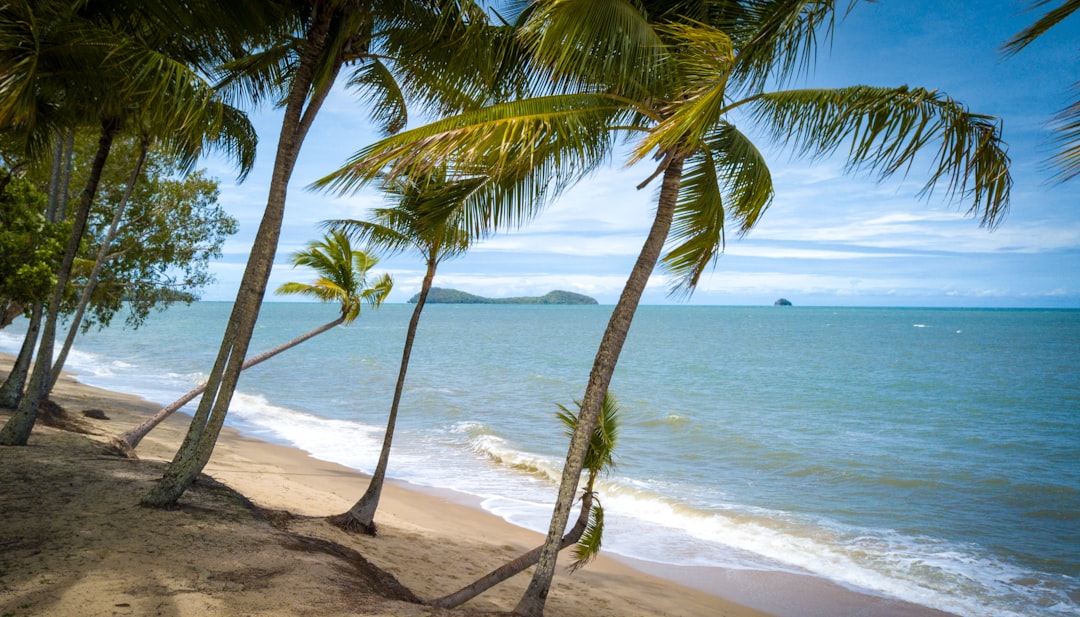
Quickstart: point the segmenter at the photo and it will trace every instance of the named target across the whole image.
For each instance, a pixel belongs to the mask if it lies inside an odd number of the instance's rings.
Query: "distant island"
[[[785,298],[780,298],[774,302],[774,306],[792,306],[791,302]]]
[[[425,303],[444,304],[514,304],[575,305],[594,305],[598,304],[597,300],[588,296],[567,291],[555,290],[538,297],[487,298],[456,290],[432,287]],[[418,301],[419,292],[407,301],[413,305]]]

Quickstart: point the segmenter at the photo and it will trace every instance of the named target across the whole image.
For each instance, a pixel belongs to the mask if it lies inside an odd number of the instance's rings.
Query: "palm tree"
[[[440,46],[458,38],[461,29],[472,20],[484,20],[470,2],[411,0],[397,4],[364,0],[315,0],[285,4],[294,10],[285,22],[294,26],[275,43],[231,65],[222,84],[260,101],[268,97],[282,104],[284,112],[267,202],[218,354],[206,385],[210,396],[203,396],[184,440],[161,480],[140,502],[151,507],[173,506],[209,460],[229,407],[266,288],[281,229],[288,184],[303,140],[342,68],[347,64],[356,66],[349,83],[363,89],[373,103],[369,111],[387,133],[405,126],[404,93],[385,60],[400,49],[411,48],[424,40]],[[454,84],[464,82],[466,56],[446,53],[411,57],[393,67],[404,76],[404,86],[428,102],[433,109],[453,108],[471,101]]]
[[[605,396],[600,416],[591,437],[584,463],[588,476],[580,498],[581,504],[577,521],[560,541],[560,551],[575,544],[575,560],[570,567],[571,573],[584,566],[599,554],[603,529],[603,509],[595,494],[595,483],[600,474],[608,472],[614,465],[614,449],[617,441],[619,422],[619,408],[614,396],[609,391]],[[454,608],[468,601],[492,587],[536,564],[544,546],[540,546],[499,567],[483,577],[455,592],[428,602],[432,606],[444,608]],[[560,403],[558,417],[566,427],[568,437],[572,437],[577,427],[582,401],[575,401],[577,412],[568,409]]]
[[[348,511],[328,518],[330,522],[348,531],[361,531],[370,535],[377,534],[374,519],[385,478],[401,399],[412,349],[421,315],[439,264],[447,259],[462,255],[468,249],[471,239],[468,231],[463,228],[458,205],[474,193],[478,183],[474,181],[450,181],[443,171],[423,179],[404,178],[387,185],[384,190],[395,202],[394,207],[375,209],[372,221],[342,220],[327,221],[328,225],[391,254],[411,249],[425,260],[425,271],[420,290],[408,327],[394,393],[378,461],[365,493]]]
[[[362,305],[366,303],[372,308],[378,308],[392,289],[393,281],[389,274],[382,275],[369,286],[367,274],[379,261],[375,257],[353,248],[348,237],[341,232],[331,232],[321,240],[311,242],[306,249],[293,254],[290,259],[294,267],[303,266],[313,269],[320,277],[313,283],[286,282],[277,288],[276,293],[301,295],[317,298],[323,302],[338,302],[340,310],[337,318],[274,348],[247,359],[242,366],[243,371],[340,325],[347,325],[359,317]],[[148,433],[160,423],[205,391],[205,383],[188,392],[137,426],[119,435],[113,442],[122,452],[130,455]]]
[[[870,170],[883,179],[928,159],[930,168],[924,195],[939,187],[951,198],[963,198],[984,226],[994,226],[1007,208],[1011,179],[998,125],[991,117],[975,114],[941,93],[911,87],[875,88],[781,89],[812,64],[818,36],[830,32],[839,4],[828,0],[643,1],[539,0],[530,4],[519,33],[551,87],[548,94],[459,114],[383,140],[364,149],[326,182],[356,184],[382,177],[422,173],[436,165],[485,170],[495,178],[525,182],[559,182],[613,153],[615,132],[636,139],[630,162],[659,161],[640,189],[659,175],[661,182],[653,223],[604,332],[586,387],[579,424],[570,445],[546,542],[531,583],[514,611],[528,617],[542,614],[562,533],[568,519],[588,441],[644,288],[658,261],[670,276],[673,293],[689,294],[723,249],[727,226],[733,224],[741,235],[751,230],[772,201],[773,190],[767,162],[739,125],[763,127],[772,140],[807,158],[832,155],[845,145],[849,170]]]
[[[254,156],[254,134],[245,118],[223,103],[208,85],[185,64],[161,52],[152,41],[145,40],[137,24],[128,31],[121,30],[116,20],[94,19],[79,12],[84,4],[56,0],[33,5],[21,1],[0,7],[0,22],[9,27],[0,31],[0,66],[16,71],[0,92],[0,126],[10,127],[25,140],[25,149],[32,156],[41,151],[48,134],[83,123],[95,124],[101,129],[96,150],[57,274],[56,284],[46,308],[37,358],[25,392],[15,413],[0,431],[0,445],[25,445],[35,422],[39,402],[47,395],[51,362],[59,313],[106,160],[125,120],[147,109],[155,110],[155,130],[163,134],[178,134],[186,137],[216,135],[228,153],[237,153],[249,166]]]
[[[1059,170],[1057,178],[1061,183],[1075,178],[1080,172],[1080,98],[1077,98],[1059,112],[1052,121],[1056,134],[1055,141],[1062,147],[1050,160],[1050,164]],[[1004,46],[1004,51],[1007,56],[1015,55],[1032,43],[1048,30],[1054,27],[1080,9],[1080,0],[1063,0],[1061,4],[1051,9],[1033,24],[1010,39]],[[1050,4],[1050,0],[1033,0],[1032,7],[1042,7]],[[1080,89],[1080,81],[1073,85],[1074,90]]]

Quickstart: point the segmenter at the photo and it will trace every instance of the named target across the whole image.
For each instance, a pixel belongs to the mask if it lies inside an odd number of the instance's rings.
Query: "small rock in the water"
[[[95,419],[104,420],[109,420],[110,418],[106,415],[104,411],[99,409],[89,409],[82,412],[84,416]]]

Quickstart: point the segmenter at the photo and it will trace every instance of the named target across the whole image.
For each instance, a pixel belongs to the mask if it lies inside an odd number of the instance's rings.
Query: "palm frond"
[[[968,213],[979,216],[982,225],[994,227],[1007,212],[1012,181],[1008,167],[1009,161],[998,124],[994,118],[969,112],[959,103],[939,93],[916,88],[883,88],[857,86],[846,88],[785,91],[760,95],[750,101],[755,118],[763,122],[778,141],[792,145],[799,154],[814,157],[831,154],[844,144],[849,144],[847,159],[850,169],[870,169],[881,178],[908,171],[917,158],[936,142],[938,147],[930,163],[930,176],[921,193],[927,196],[942,183],[948,199],[961,198],[970,202]]]
[[[1030,26],[1011,38],[1003,47],[1003,51],[1007,57],[1014,55],[1032,43],[1038,38],[1080,9],[1080,0],[1066,0],[1058,6],[1050,10]],[[1050,3],[1050,0],[1037,0],[1031,3],[1031,9],[1042,7]]]
[[[448,175],[463,177],[483,175],[504,194],[518,197],[510,204],[524,209],[514,212],[502,209],[504,223],[512,225],[529,220],[543,205],[524,197],[552,196],[579,180],[607,159],[614,145],[608,128],[627,111],[623,103],[605,95],[563,95],[530,99],[495,105],[448,118],[381,140],[357,153],[340,169],[314,183],[312,187],[347,194],[376,179],[389,184],[402,177],[425,177],[445,169]]]
[[[616,84],[626,85],[637,84],[646,91],[654,89],[641,82],[662,75],[655,69],[663,59],[663,45],[638,3],[628,0],[542,0],[535,3],[520,31],[520,36],[535,59],[546,72],[557,89],[565,92]]]
[[[298,60],[297,50],[302,41],[291,36],[278,44],[254,51],[245,56],[221,65],[215,74],[217,79],[214,87],[231,103],[235,105],[242,101],[251,101],[256,104],[268,99],[278,105],[282,104],[287,94],[289,77],[295,70]]]
[[[595,477],[615,466],[614,449],[618,439],[620,423],[618,402],[612,393],[606,392],[595,430],[591,437],[582,468],[590,470],[586,490],[592,491]],[[572,437],[577,425],[581,404],[581,400],[574,400],[578,411],[573,411],[558,403],[557,417],[565,424],[567,437]]]
[[[704,148],[687,161],[673,223],[669,236],[669,249],[662,261],[663,269],[674,277],[671,294],[691,294],[707,268],[713,265],[724,248],[727,218],[738,224],[738,232],[743,235],[752,228],[771,203],[773,195],[773,184],[766,161],[750,139],[729,123],[721,123],[707,140]]]
[[[1054,179],[1064,182],[1075,178],[1080,172],[1080,100],[1076,100],[1054,117],[1051,127],[1055,134],[1054,141],[1060,146],[1060,150],[1050,159],[1050,164],[1059,171]],[[1080,82],[1073,87],[1074,90],[1080,90]]]
[[[726,31],[735,41],[737,50],[734,76],[748,92],[758,91],[770,80],[781,84],[804,73],[813,65],[820,39],[826,41],[832,36],[838,5],[846,4],[849,12],[857,0],[757,0],[744,3],[745,9]]]
[[[655,150],[683,156],[696,149],[720,119],[726,108],[726,87],[734,59],[731,39],[725,33],[703,24],[693,23],[676,23],[656,27],[667,42],[679,52],[674,54],[668,70],[678,75],[678,91],[672,94],[663,111],[664,118],[635,149],[633,161],[641,160]]]
[[[373,286],[368,285],[367,274],[378,262],[377,258],[362,251],[354,250],[346,233],[340,230],[333,230],[321,239],[311,241],[306,248],[291,255],[290,260],[294,267],[303,266],[310,268],[321,276],[313,283],[286,282],[276,289],[276,293],[305,295],[317,298],[322,301],[339,303],[342,317],[347,324],[359,315],[361,303],[366,302],[375,308],[380,304],[392,288],[392,279],[386,274],[379,278]]]
[[[595,499],[589,515],[589,519],[585,530],[575,546],[573,552],[575,560],[568,567],[568,571],[572,574],[589,563],[597,557],[601,549],[604,522],[602,505]]]
[[[404,96],[388,67],[377,58],[363,63],[351,75],[346,85],[361,90],[371,116],[375,121],[383,135],[395,134],[407,125],[408,117]]]

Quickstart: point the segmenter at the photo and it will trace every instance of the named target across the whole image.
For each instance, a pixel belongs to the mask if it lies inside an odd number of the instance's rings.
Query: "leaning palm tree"
[[[1056,134],[1054,140],[1060,146],[1060,150],[1050,158],[1050,165],[1058,169],[1057,179],[1063,182],[1075,178],[1080,172],[1080,98],[1076,98],[1053,118],[1052,125]],[[1053,8],[1031,25],[1010,39],[1004,46],[1004,51],[1007,56],[1015,55],[1032,43],[1046,32],[1068,18],[1080,8],[1080,0],[1063,0],[1059,5]],[[1031,3],[1033,7],[1041,7],[1050,4],[1050,0],[1035,0]],[[1072,85],[1074,91],[1080,89],[1080,80]]]
[[[393,3],[364,0],[313,0],[309,2],[282,2],[291,12],[282,23],[291,27],[275,42],[242,59],[226,65],[222,86],[259,101],[269,98],[285,108],[266,205],[207,386],[208,396],[203,396],[181,446],[160,481],[141,501],[144,506],[167,507],[174,505],[209,460],[228,411],[270,275],[283,220],[287,189],[302,143],[340,72],[347,64],[353,67],[350,84],[363,89],[371,104],[369,111],[387,133],[395,131],[406,125],[405,91],[412,92],[435,110],[458,109],[472,101],[455,86],[465,82],[468,55],[447,52],[465,26],[486,16],[470,2],[417,0]],[[436,52],[417,56],[395,56],[400,49],[413,49],[427,41]],[[392,57],[405,58],[405,62],[387,63]],[[401,82],[394,80],[395,71],[402,76]]]
[[[561,538],[560,551],[573,545],[575,561],[569,567],[571,574],[585,565],[599,555],[604,524],[603,509],[596,495],[596,479],[614,467],[614,449],[617,441],[619,425],[619,408],[614,396],[609,391],[605,396],[600,416],[592,434],[584,462],[587,477],[580,499],[581,504],[578,518],[574,526]],[[543,547],[540,546],[499,567],[476,581],[455,592],[428,602],[432,606],[447,608],[457,607],[496,585],[537,564]],[[560,404],[557,416],[563,422],[568,437],[572,437],[577,427],[582,401],[575,400],[577,411],[571,410]]]
[[[468,249],[471,238],[469,232],[463,228],[458,205],[473,193],[478,183],[472,180],[456,182],[447,179],[444,169],[423,179],[403,178],[384,187],[385,193],[396,203],[393,207],[374,210],[373,221],[337,220],[326,222],[331,226],[392,254],[410,249],[421,256],[425,263],[425,273],[407,331],[397,380],[378,461],[365,493],[348,511],[329,518],[330,522],[348,531],[360,531],[374,536],[376,532],[374,519],[384,483],[401,399],[412,349],[421,315],[439,264],[447,259],[462,255]]]
[[[393,281],[389,274],[384,274],[369,285],[367,278],[369,272],[378,262],[377,258],[354,248],[346,235],[337,231],[327,234],[322,240],[312,241],[306,249],[293,254],[290,259],[294,267],[303,266],[313,269],[320,277],[313,283],[287,282],[278,287],[275,293],[300,295],[316,298],[323,302],[338,303],[340,310],[337,318],[276,347],[246,360],[241,367],[246,370],[335,327],[349,324],[359,316],[363,303],[377,309],[392,289]],[[137,426],[119,435],[113,442],[121,451],[130,455],[146,435],[156,426],[206,390],[205,382],[190,391]]]
[[[969,211],[988,227],[996,224],[1008,207],[1011,179],[997,121],[973,112],[941,93],[908,86],[783,89],[813,63],[818,39],[830,33],[837,12],[853,3],[822,0],[637,1],[633,0],[536,0],[524,16],[520,36],[549,86],[547,94],[464,113],[382,140],[360,151],[345,167],[324,180],[329,185],[353,185],[382,178],[422,173],[436,166],[478,169],[505,181],[565,183],[568,175],[590,168],[614,152],[616,133],[633,140],[630,164],[650,160],[656,163],[639,188],[660,176],[657,206],[651,227],[602,337],[582,400],[581,418],[571,442],[544,548],[531,582],[514,612],[541,616],[591,433],[643,291],[658,262],[667,271],[673,294],[690,294],[723,249],[729,225],[744,235],[754,227],[774,198],[767,161],[742,127],[752,128],[809,159],[843,153],[851,170],[869,170],[883,179],[923,162],[930,165],[924,195],[935,189],[968,202]]]

